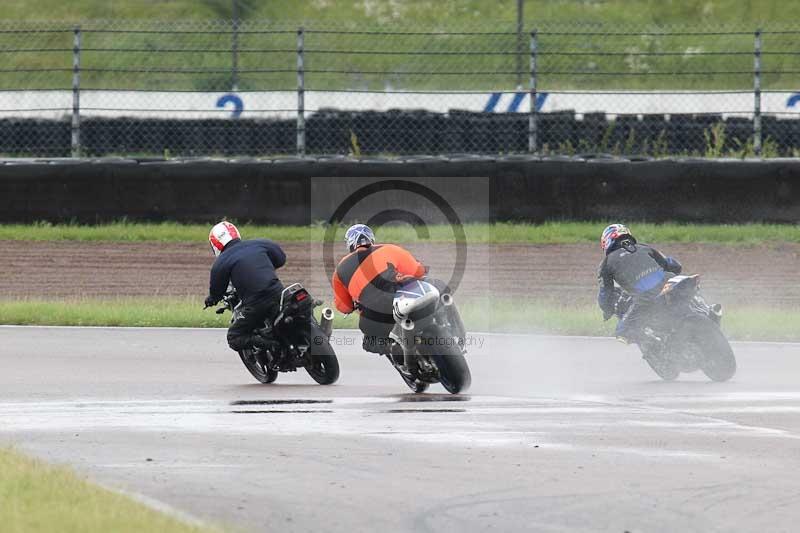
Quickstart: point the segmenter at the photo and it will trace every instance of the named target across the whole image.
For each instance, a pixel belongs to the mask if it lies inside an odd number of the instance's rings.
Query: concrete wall
[[[359,160],[204,161],[150,161],[118,160],[39,162],[7,160],[0,167],[0,222],[75,221],[91,223],[126,218],[130,220],[213,222],[223,216],[242,221],[284,224],[305,224],[325,217],[312,200],[311,179],[414,178],[435,181],[442,196],[456,201],[478,220],[626,220],[712,222],[764,221],[790,223],[800,222],[800,160],[743,161],[697,160],[659,160],[651,161],[516,158],[490,159],[466,156],[461,159]],[[488,210],[486,197],[465,186],[468,178],[485,178],[489,189]],[[380,196],[384,209],[397,208],[389,196]]]

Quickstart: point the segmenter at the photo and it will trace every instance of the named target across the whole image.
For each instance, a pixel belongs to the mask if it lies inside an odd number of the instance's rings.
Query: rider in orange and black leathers
[[[340,261],[332,278],[335,306],[341,312],[347,314],[357,309],[360,313],[359,327],[364,335],[363,347],[367,351],[375,353],[388,353],[392,350],[389,335],[395,323],[392,311],[392,304],[398,281],[412,278],[421,279],[426,273],[426,269],[411,253],[399,246],[391,244],[375,244],[375,238],[371,229],[363,224],[356,224],[347,230],[346,239],[350,253]]]

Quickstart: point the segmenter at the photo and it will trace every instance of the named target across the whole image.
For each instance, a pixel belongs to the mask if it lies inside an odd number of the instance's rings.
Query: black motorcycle
[[[669,381],[676,379],[681,372],[689,373],[700,369],[713,381],[723,382],[733,377],[736,371],[736,360],[730,345],[720,328],[722,313],[721,304],[709,305],[699,293],[699,275],[686,276],[676,276],[669,279],[655,301],[648,308],[647,314],[643,318],[642,337],[639,346],[644,358],[660,378]],[[621,319],[631,306],[632,298],[621,289],[614,313]]]
[[[319,384],[326,385],[335,383],[339,376],[339,365],[337,357],[329,342],[331,331],[333,312],[328,308],[323,309],[320,324],[313,315],[313,309],[323,303],[314,299],[298,282],[287,287],[282,291],[279,314],[272,323],[266,321],[263,328],[255,332],[265,340],[266,347],[252,347],[239,351],[242,362],[255,379],[262,383],[267,384],[274,382],[280,372],[292,372],[304,367],[310,376]],[[242,314],[242,305],[234,289],[230,288],[222,300],[223,306],[216,311],[219,315],[229,309],[233,314],[231,323]]]
[[[393,302],[393,313],[396,324],[390,335],[396,344],[388,358],[412,391],[422,393],[433,383],[441,383],[447,391],[454,394],[466,391],[471,383],[471,374],[465,358],[465,329],[455,306],[451,294],[439,291],[434,284],[421,280],[412,280],[398,286]]]

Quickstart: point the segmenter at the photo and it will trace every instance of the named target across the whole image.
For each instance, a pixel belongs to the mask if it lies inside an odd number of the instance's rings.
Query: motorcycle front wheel
[[[278,375],[278,371],[266,368],[258,362],[257,358],[248,350],[243,350],[238,352],[244,365],[254,378],[262,384],[269,384],[275,381]]]

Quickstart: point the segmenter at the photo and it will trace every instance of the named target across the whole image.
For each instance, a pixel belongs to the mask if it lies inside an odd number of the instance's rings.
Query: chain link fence
[[[76,25],[52,23],[0,23],[0,153],[7,156],[52,157],[81,156],[168,157],[175,156],[268,157],[294,155],[392,156],[453,153],[566,155],[609,154],[632,156],[775,157],[800,155],[800,27],[676,28],[610,28],[599,25],[548,25],[520,28],[515,23],[487,24],[469,28],[367,28],[318,22],[292,24],[249,21],[173,22],[92,21]]]

